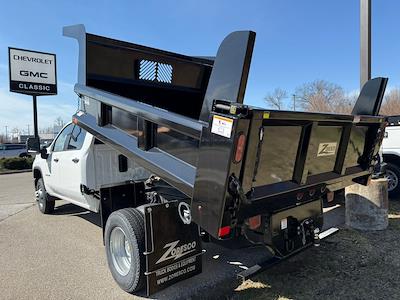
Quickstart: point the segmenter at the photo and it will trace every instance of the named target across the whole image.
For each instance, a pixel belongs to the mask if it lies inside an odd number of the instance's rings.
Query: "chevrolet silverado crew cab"
[[[117,184],[129,180],[137,180],[149,177],[149,173],[109,146],[96,139],[88,132],[76,125],[70,123],[65,126],[51,144],[46,148],[42,148],[40,155],[36,156],[33,165],[36,192],[35,193],[39,208],[44,213],[51,213],[54,208],[55,198],[65,200],[92,211],[99,212],[99,198],[95,191],[99,190],[100,186]]]

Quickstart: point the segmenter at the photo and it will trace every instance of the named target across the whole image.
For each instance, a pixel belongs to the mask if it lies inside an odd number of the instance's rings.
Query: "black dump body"
[[[278,214],[284,210],[300,207],[298,214],[310,210],[320,214],[320,201],[328,191],[334,191],[356,182],[367,185],[381,143],[385,121],[383,117],[377,116],[386,85],[386,78],[377,78],[366,83],[354,108],[352,115],[345,115],[268,110],[242,105],[256,33],[249,31],[234,32],[223,41],[215,57],[191,57],[85,33],[84,26],[64,27],[64,34],[76,38],[80,46],[78,81],[75,90],[82,100],[82,110],[75,115],[73,120],[100,140],[110,145],[158,176],[185,195],[190,204],[193,221],[216,239],[226,239],[237,235],[236,228],[254,216]]]

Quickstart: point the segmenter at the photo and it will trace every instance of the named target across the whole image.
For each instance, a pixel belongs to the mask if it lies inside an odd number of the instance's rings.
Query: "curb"
[[[22,170],[12,170],[1,172],[0,170],[0,175],[5,175],[14,174],[21,173],[32,172],[32,169],[26,169]]]

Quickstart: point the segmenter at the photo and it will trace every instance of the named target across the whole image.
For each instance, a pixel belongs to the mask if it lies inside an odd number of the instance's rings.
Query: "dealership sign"
[[[20,93],[32,95],[53,95],[57,94],[56,65],[56,58],[55,54],[46,53],[14,48],[9,48],[9,61],[10,83],[10,91]]]

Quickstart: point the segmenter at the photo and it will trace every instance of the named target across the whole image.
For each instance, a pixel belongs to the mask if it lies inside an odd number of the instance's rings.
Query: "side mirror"
[[[40,142],[39,137],[34,137],[32,138],[28,138],[26,144],[28,153],[39,153],[41,151],[40,148]]]
[[[47,152],[47,148],[46,147],[42,147],[44,148],[40,149],[40,155],[42,159],[47,159],[49,155]]]

